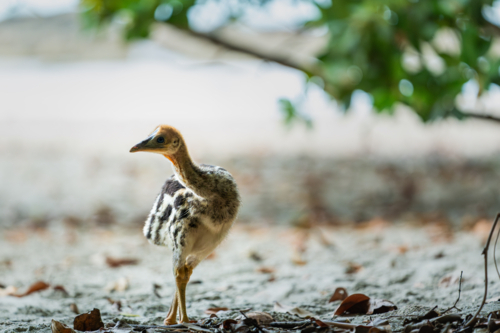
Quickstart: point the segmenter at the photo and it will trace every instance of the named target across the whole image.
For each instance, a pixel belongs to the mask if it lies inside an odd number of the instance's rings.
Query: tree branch
[[[463,117],[468,118],[473,118],[483,120],[491,121],[495,122],[500,123],[500,117],[496,117],[491,115],[485,114],[480,114],[464,112],[460,112]]]
[[[273,55],[255,50],[241,45],[236,45],[212,33],[202,33],[190,30],[191,29],[180,29],[183,31],[195,37],[211,42],[211,43],[222,47],[228,50],[234,51],[246,54],[267,62],[272,62],[304,72],[307,74],[321,77],[326,83],[326,81],[321,69],[316,64],[312,64],[309,66],[302,65],[290,60],[290,57]]]
[[[281,65],[301,71],[307,74],[319,77],[325,82],[325,91],[331,94],[326,87],[329,86],[328,81],[322,71],[317,65],[313,64],[308,68],[295,63],[288,58],[290,57],[279,56],[275,56],[261,52],[239,45],[235,45],[213,34],[209,34],[197,32],[187,29],[181,29],[184,31],[195,37],[205,40],[229,50],[246,54],[264,61],[277,63]],[[473,113],[458,111],[463,118],[472,118],[500,123],[500,117],[493,116],[493,115]],[[495,29],[500,35],[500,27],[491,24]]]

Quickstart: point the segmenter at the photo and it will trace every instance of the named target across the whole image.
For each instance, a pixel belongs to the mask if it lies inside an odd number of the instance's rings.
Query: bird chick
[[[194,163],[190,157],[185,141],[178,130],[168,125],[159,125],[147,138],[130,149],[130,152],[149,152],[163,155],[172,162],[175,172],[165,183],[153,206],[144,226],[143,232],[149,242],[155,245],[167,246],[173,251],[173,272],[176,283],[176,291],[173,297],[172,303],[164,323],[170,325],[177,323],[177,311],[180,311],[180,322],[189,322],[185,301],[186,286],[194,268],[218,246],[227,234],[235,219],[240,205],[240,198],[236,183],[230,173],[221,167]]]

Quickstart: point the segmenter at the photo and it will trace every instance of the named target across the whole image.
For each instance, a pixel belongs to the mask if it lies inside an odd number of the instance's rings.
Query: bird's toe
[[[165,317],[164,324],[165,325],[173,325],[177,324],[177,320],[175,318],[171,318],[167,317],[166,319]]]

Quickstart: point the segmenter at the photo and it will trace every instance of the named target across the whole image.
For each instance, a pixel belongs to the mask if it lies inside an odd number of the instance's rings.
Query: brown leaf
[[[342,287],[338,287],[334,292],[334,293],[331,297],[328,302],[330,303],[336,301],[340,300],[342,301],[347,298],[348,294],[346,289]]]
[[[74,330],[59,322],[52,319],[51,326],[52,333],[76,333]]]
[[[69,294],[64,287],[60,285],[57,285],[52,288],[55,290],[60,291],[66,296],[70,295]]]
[[[378,314],[387,312],[392,311],[397,309],[397,306],[393,303],[387,300],[379,299],[370,299],[369,303],[370,305],[367,313],[365,314]]]
[[[238,323],[236,320],[231,319],[227,319],[222,322],[222,323],[219,327],[220,329],[229,330],[232,328],[231,326]]]
[[[352,262],[348,262],[347,265],[347,267],[345,271],[346,274],[352,274],[357,273],[363,269],[363,268],[364,267],[359,264]]]
[[[256,269],[257,272],[266,274],[270,274],[275,272],[275,269],[271,267],[262,266]]]
[[[369,308],[370,304],[369,305],[370,298],[363,294],[352,294],[342,301],[342,302],[334,312],[335,315],[342,315],[347,312],[352,313],[359,313],[366,314]]]
[[[32,284],[25,293],[21,294],[14,294],[11,296],[20,297],[24,297],[33,293],[41,291],[46,289],[50,287],[50,285],[42,281],[39,281]]]
[[[275,302],[273,310],[277,312],[293,314],[303,318],[312,317],[314,316],[314,314],[304,309],[297,307],[289,306],[280,304],[279,302]]]
[[[245,313],[245,315],[246,317],[251,319],[256,320],[259,325],[266,325],[274,321],[274,318],[269,314],[264,312],[254,311],[253,312],[249,312]]]
[[[399,254],[404,254],[409,251],[409,246],[407,245],[401,245],[396,248],[396,252]]]
[[[137,260],[139,259],[131,258],[120,258],[106,257],[106,263],[109,267],[114,268],[120,267],[126,265],[137,265],[139,261]]]
[[[104,323],[102,321],[99,309],[94,308],[91,312],[85,313],[77,316],[74,320],[74,329],[80,331],[94,331],[98,330],[103,327],[104,327]]]
[[[216,314],[220,311],[225,311],[230,310],[226,307],[218,307],[214,308],[209,308],[206,310],[205,311],[206,314]]]
[[[71,303],[70,305],[70,309],[73,313],[78,314],[79,314],[79,311],[77,306],[76,303]]]

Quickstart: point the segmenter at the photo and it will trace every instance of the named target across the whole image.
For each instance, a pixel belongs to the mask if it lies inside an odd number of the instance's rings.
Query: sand
[[[370,297],[388,299],[398,306],[398,313],[422,313],[437,305],[440,310],[452,306],[457,297],[460,271],[463,271],[462,294],[457,307],[468,313],[475,311],[481,301],[484,288],[482,245],[489,226],[486,222],[477,224],[474,232],[450,232],[447,228],[437,225],[405,226],[374,220],[360,228],[318,227],[306,230],[258,225],[238,224],[211,258],[201,263],[194,272],[187,291],[188,313],[192,319],[206,318],[205,309],[216,307],[228,307],[230,311],[218,313],[221,318],[236,317],[239,309],[250,309],[269,312],[277,320],[300,320],[292,315],[274,312],[274,303],[297,306],[309,311],[319,318],[330,319],[339,302],[327,303],[336,287],[345,287],[349,294],[364,293]],[[20,298],[10,296],[0,297],[0,330],[7,332],[49,332],[52,318],[72,326],[75,315],[69,307],[74,302],[82,313],[96,308],[100,309],[104,323],[110,325],[120,320],[135,324],[161,324],[168,310],[174,287],[170,252],[166,248],[149,245],[141,234],[139,225],[132,227],[114,226],[107,229],[97,228],[69,227],[55,221],[46,229],[8,229],[2,233],[0,257],[0,283],[6,286],[14,286],[23,293],[31,283],[41,280],[51,285],[49,289]],[[139,264],[112,268],[105,264],[107,256],[118,258],[137,258]],[[490,288],[488,298],[499,296],[500,286],[490,254]],[[108,291],[114,282],[128,280],[128,288],[123,291]],[[485,312],[500,309],[500,302],[491,302],[485,307]],[[401,324],[401,318],[391,318],[393,329]],[[121,302],[121,310],[111,303],[107,298]],[[54,285],[62,285],[68,293],[53,289]],[[161,298],[153,294],[154,283],[162,287],[156,291]],[[353,322],[361,322],[365,317],[354,317]]]

